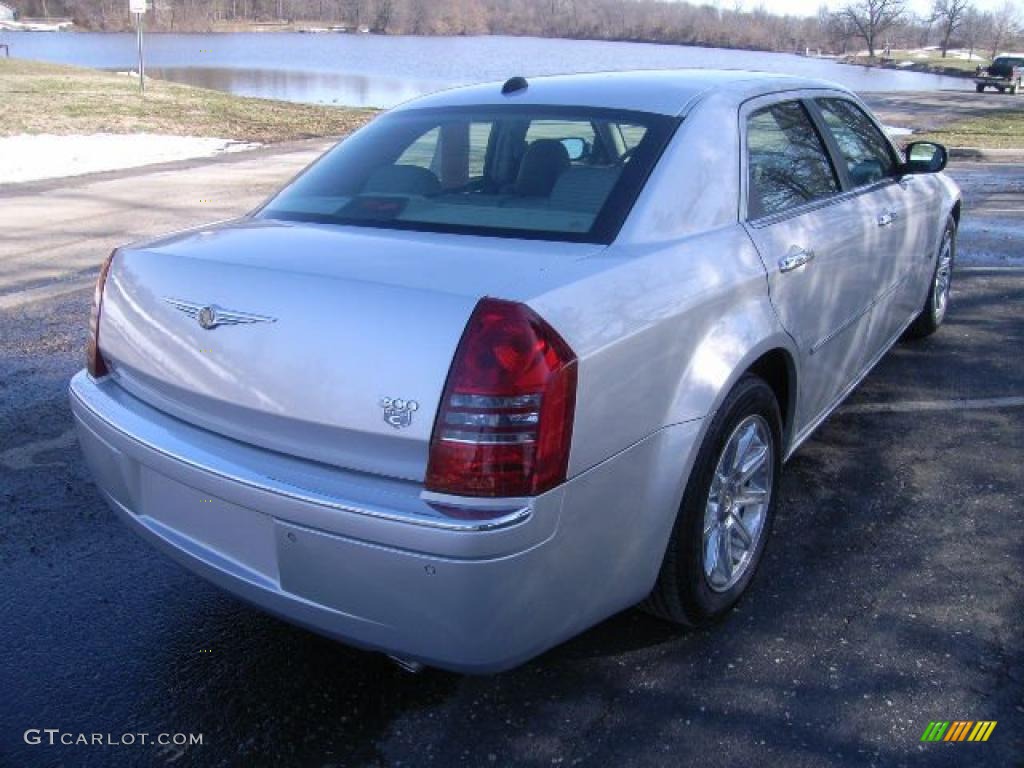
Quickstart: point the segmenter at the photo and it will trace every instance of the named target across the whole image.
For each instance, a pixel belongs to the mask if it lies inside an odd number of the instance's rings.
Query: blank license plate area
[[[232,560],[277,582],[278,574],[275,542],[272,517],[252,509],[236,505],[178,482],[143,466],[141,482],[142,494],[141,513],[223,557]]]

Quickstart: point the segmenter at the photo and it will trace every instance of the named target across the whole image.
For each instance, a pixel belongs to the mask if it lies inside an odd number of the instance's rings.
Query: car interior
[[[508,208],[596,215],[613,189],[644,133],[642,126],[625,126],[605,121],[516,121],[488,123],[448,122],[430,128],[408,144],[392,163],[374,168],[345,210],[346,214],[365,212],[374,216],[390,211],[399,216],[414,213],[418,219],[425,214],[442,221],[446,216],[442,209],[452,206],[470,206],[497,209]],[[389,196],[405,200],[389,209],[378,199]],[[581,226],[589,227],[589,219],[577,217]],[[511,223],[505,215],[502,223]]]
[[[495,107],[400,111],[381,117],[340,143],[258,212],[261,218],[397,229],[610,243],[675,129],[676,119],[663,115],[606,109],[503,105]]]

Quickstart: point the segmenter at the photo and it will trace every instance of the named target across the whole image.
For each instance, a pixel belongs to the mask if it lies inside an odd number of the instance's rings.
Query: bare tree
[[[968,48],[968,61],[973,60],[979,42],[991,27],[991,19],[989,15],[980,12],[972,5],[967,11],[964,17],[961,34]]]
[[[363,0],[344,0],[340,3],[341,9],[341,16],[344,22],[350,27],[356,31],[362,26],[364,15],[364,4]]]
[[[949,47],[950,40],[954,33],[958,32],[963,24],[968,13],[973,7],[970,0],[935,0],[933,8],[933,17],[938,21],[941,34],[941,41],[940,45],[942,57],[946,58]]]
[[[430,35],[492,34],[601,39],[625,39],[673,44],[715,46],[755,50],[826,50],[844,53],[863,32],[852,21],[858,14],[832,14],[819,10],[819,18],[774,14],[762,0],[692,0],[688,2],[661,0],[157,0],[156,13],[146,20],[151,29],[187,32],[223,28],[238,28],[251,21],[286,17],[300,25],[325,26],[329,23],[370,28],[377,32]],[[125,0],[13,0],[23,15],[70,15],[83,29],[130,29]],[[854,9],[864,8],[865,24],[879,52],[889,33],[888,11],[912,0],[839,0]],[[907,40],[917,40],[926,22],[915,19],[901,26]],[[979,37],[987,47],[994,35],[986,32]],[[997,45],[1010,45],[1005,34]]]
[[[863,38],[868,48],[869,56],[875,59],[875,52],[879,41],[885,33],[902,21],[905,15],[905,0],[853,0],[839,10],[838,14],[847,20],[856,29],[858,36]]]
[[[394,12],[394,4],[393,0],[377,0],[374,10],[373,21],[373,31],[383,33],[387,32],[391,25]]]
[[[850,41],[857,34],[855,29],[848,19],[843,15],[831,12],[826,5],[819,8],[819,15],[817,20],[819,39],[823,41],[826,47],[839,54],[846,55]]]
[[[432,7],[428,4],[427,0],[409,0],[406,4],[407,26],[412,33],[420,35],[429,34],[432,18]]]
[[[914,42],[914,46],[922,48],[926,47],[930,44],[932,29],[936,20],[934,14],[923,15],[912,13],[908,17],[905,23],[911,32],[911,36]]]
[[[992,15],[991,48],[991,60],[996,57],[1005,42],[1016,34],[1020,28],[1021,9],[1011,0],[1006,0]]]

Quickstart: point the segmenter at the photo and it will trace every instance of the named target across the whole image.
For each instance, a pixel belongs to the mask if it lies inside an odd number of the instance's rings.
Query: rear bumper
[[[145,405],[108,379],[97,381],[82,372],[71,381],[70,395],[81,447],[100,490],[117,514],[144,538],[199,575],[271,613],[350,644],[415,659],[431,665],[466,672],[490,672],[512,667],[644,597],[653,584],[678,502],[699,422],[667,428],[547,494],[508,505],[487,522],[447,518],[422,501],[418,484],[355,475],[247,446],[185,424]]]

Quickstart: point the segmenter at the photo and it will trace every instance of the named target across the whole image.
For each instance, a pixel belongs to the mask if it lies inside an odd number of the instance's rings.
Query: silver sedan
[[[81,447],[105,498],[130,527],[193,571],[269,612],[351,644],[419,663],[474,673],[508,669],[636,603],[679,625],[705,625],[727,612],[750,586],[771,530],[783,463],[901,337],[932,334],[946,315],[961,207],[958,188],[942,173],[947,154],[939,144],[916,143],[901,152],[855,95],[831,83],[743,72],[665,71],[522,79],[443,92],[394,109],[346,139],[249,216],[117,249],[105,263],[97,286],[86,369],[70,382]]]

